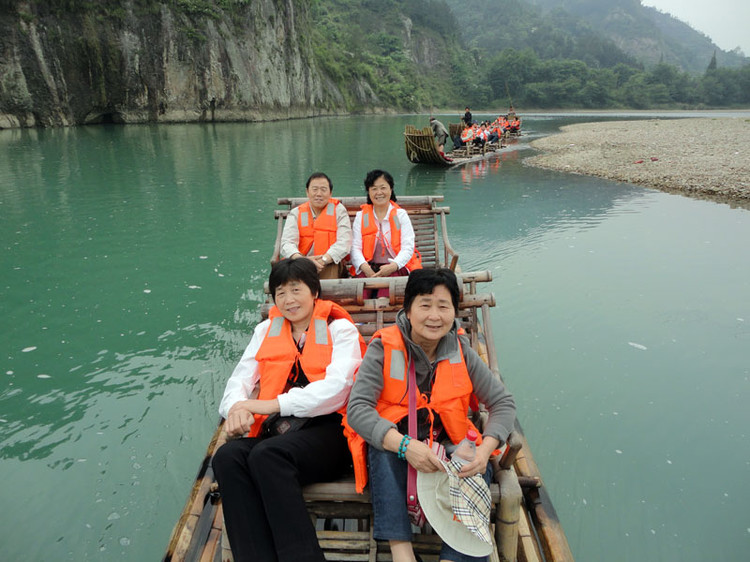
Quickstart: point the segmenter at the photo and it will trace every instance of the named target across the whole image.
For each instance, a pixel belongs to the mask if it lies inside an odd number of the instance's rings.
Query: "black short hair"
[[[367,204],[372,205],[372,201],[369,195],[369,188],[372,187],[377,179],[383,177],[390,187],[391,191],[390,200],[396,202],[397,200],[395,193],[393,176],[389,172],[379,169],[375,169],[368,172],[364,180],[364,184],[367,196]]]
[[[308,286],[314,297],[320,296],[321,286],[319,276],[316,266],[311,260],[304,258],[286,259],[280,261],[273,265],[269,277],[269,291],[275,303],[275,293],[277,288],[291,281],[299,281]]]
[[[331,180],[325,173],[319,172],[315,172],[309,176],[306,182],[306,190],[308,189],[310,184],[313,179],[322,178],[326,179],[328,181],[331,194],[333,191],[333,184]]]
[[[458,309],[460,293],[457,277],[453,271],[447,268],[440,268],[436,269],[416,269],[409,274],[408,280],[405,288],[403,308],[408,312],[416,296],[432,294],[437,286],[444,285],[450,294],[452,302],[456,313],[458,313]]]

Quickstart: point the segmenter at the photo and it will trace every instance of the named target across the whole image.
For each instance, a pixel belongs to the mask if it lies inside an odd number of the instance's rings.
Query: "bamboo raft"
[[[495,481],[491,486],[493,531],[496,548],[490,557],[490,561],[549,562],[568,562],[574,559],[520,425],[518,421],[500,458],[494,459]],[[391,560],[388,544],[375,540],[372,535],[372,512],[368,488],[363,495],[355,493],[353,475],[340,481],[306,486],[304,493],[309,513],[316,523],[317,534],[327,560],[345,562],[387,562]],[[213,435],[182,513],[174,528],[167,550],[163,558],[164,562],[179,561],[232,562],[232,555],[224,533],[220,491],[213,475],[211,460],[215,452],[226,440],[221,421]],[[321,280],[322,298],[336,301],[347,309],[365,339],[379,329],[394,322],[396,313],[401,309],[407,277],[393,277],[380,279],[351,279]],[[482,284],[491,281],[490,271],[457,273],[461,291],[458,317],[474,348],[485,360],[496,375],[500,378],[489,309],[495,305],[494,294],[482,291]],[[431,256],[425,262],[428,267],[456,267],[458,256],[448,242],[445,220],[448,208],[438,206],[442,196],[404,197],[398,199],[414,221],[420,221],[433,230],[428,235],[417,236],[417,248]],[[414,548],[424,561],[437,561],[441,542],[428,524],[414,538]],[[389,297],[364,299],[365,290],[389,287]],[[279,223],[298,199],[279,199],[288,208],[275,212]],[[365,198],[342,198],[351,215]],[[261,307],[261,316],[265,318],[272,303],[265,284],[266,302]],[[480,425],[487,412],[472,412],[474,422]]]
[[[438,150],[433,133],[430,127],[426,127],[420,130],[411,125],[407,125],[404,134],[405,149],[408,160],[415,164],[423,164],[449,167],[468,163],[486,158],[496,153],[499,149],[504,147],[503,143],[486,143],[480,147],[471,144],[455,149],[448,153],[441,154]]]
[[[499,142],[485,144],[481,146],[470,144],[455,148],[447,153],[442,153],[438,150],[433,133],[430,127],[426,127],[420,130],[412,125],[406,125],[404,135],[405,150],[408,160],[415,164],[422,164],[448,167],[460,165],[484,159],[493,156],[501,149],[506,147],[509,143],[514,141],[520,136],[520,132],[506,132]],[[451,139],[461,134],[463,128],[461,124],[450,123],[448,128]]]

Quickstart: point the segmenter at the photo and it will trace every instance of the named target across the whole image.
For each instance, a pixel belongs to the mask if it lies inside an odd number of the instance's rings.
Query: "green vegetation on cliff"
[[[443,0],[314,0],[311,13],[314,22],[313,41],[316,58],[322,69],[338,84],[349,84],[347,101],[350,106],[356,105],[350,94],[352,89],[367,88],[372,90],[384,107],[402,110],[412,110],[452,104],[464,88],[475,86],[469,79],[477,73],[473,61],[464,61],[457,21]]]

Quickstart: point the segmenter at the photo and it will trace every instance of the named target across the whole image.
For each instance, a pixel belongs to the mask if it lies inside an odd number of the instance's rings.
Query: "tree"
[[[513,49],[506,49],[492,59],[488,67],[486,83],[490,86],[495,99],[503,99],[509,96],[518,97],[525,83],[534,82],[539,68],[540,62],[535,53],[530,48],[520,52]]]
[[[711,60],[706,70],[706,74],[716,70],[717,69],[716,50],[714,50]]]

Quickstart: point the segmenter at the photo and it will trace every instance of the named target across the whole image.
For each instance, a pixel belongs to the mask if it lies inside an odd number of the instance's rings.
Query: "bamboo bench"
[[[450,211],[449,207],[444,207],[437,204],[443,200],[443,196],[398,196],[398,203],[409,215],[415,235],[415,246],[422,256],[423,268],[448,267],[455,271],[459,257],[458,253],[454,250],[448,238],[446,217]],[[274,216],[277,221],[277,233],[271,263],[274,263],[280,259],[281,238],[283,230],[283,224],[291,209],[307,201],[307,197],[297,198],[278,198],[278,204],[287,207],[275,211]],[[346,207],[351,220],[356,214],[362,205],[366,203],[366,197],[362,196],[336,198]]]

